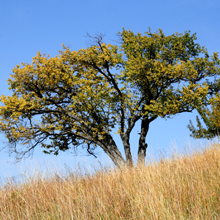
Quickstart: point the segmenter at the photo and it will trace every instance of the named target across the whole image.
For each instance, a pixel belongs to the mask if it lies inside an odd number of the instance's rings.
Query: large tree
[[[123,29],[119,34],[120,40],[120,46],[103,43],[102,36],[96,36],[96,43],[87,48],[72,52],[68,47],[63,46],[63,50],[54,58],[37,53],[31,64],[22,63],[14,68],[11,77],[8,81],[13,92],[12,96],[1,95],[0,99],[3,104],[0,108],[0,129],[5,135],[8,140],[8,149],[16,154],[17,160],[28,154],[39,145],[44,148],[44,153],[53,153],[57,155],[59,151],[74,150],[81,146],[90,154],[95,156],[95,150],[99,145],[117,166],[133,165],[130,142],[130,134],[136,123],[141,120],[139,142],[137,147],[138,153],[138,163],[143,163],[145,159],[147,146],[146,139],[150,124],[159,117],[168,118],[178,113],[191,112],[196,108],[209,104],[209,96],[214,94],[215,83],[208,78],[219,77],[219,60],[217,52],[210,57],[206,49],[195,42],[197,36],[188,32],[166,36],[160,29],[154,34],[150,30],[143,35],[139,33],[135,34],[131,31]],[[116,128],[124,147],[125,158],[124,159],[117,146],[112,133]]]

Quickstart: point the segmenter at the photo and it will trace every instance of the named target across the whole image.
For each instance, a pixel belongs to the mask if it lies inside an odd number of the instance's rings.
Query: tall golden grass
[[[171,159],[165,159],[144,166],[140,166],[136,168],[126,168],[119,170],[100,170],[90,175],[80,176],[74,172],[70,175],[62,180],[58,178],[55,172],[46,178],[40,175],[37,175],[20,184],[9,183],[0,189],[0,219],[4,220],[11,219],[39,220],[72,219],[88,220],[95,219],[135,219],[188,219],[192,220],[201,219],[220,219],[220,145],[216,144],[206,148],[202,151],[197,151],[190,155],[186,156],[177,156]]]

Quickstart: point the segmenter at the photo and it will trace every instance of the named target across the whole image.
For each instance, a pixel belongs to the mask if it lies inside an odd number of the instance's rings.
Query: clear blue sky
[[[36,1],[24,0],[0,0],[0,25],[1,29],[0,34],[0,94],[11,95],[6,81],[12,73],[11,69],[17,64],[24,62],[30,63],[32,59],[38,51],[55,56],[62,47],[62,42],[73,50],[75,50],[86,47],[86,40],[85,36],[87,32],[93,35],[100,32],[106,34],[105,41],[113,44],[117,38],[116,34],[124,27],[133,31],[144,33],[150,26],[153,32],[161,28],[166,35],[189,30],[193,33],[197,33],[197,42],[207,47],[209,53],[220,52],[220,43],[219,45],[220,33],[219,25],[220,17],[220,0],[156,0],[152,1],[142,0],[82,0],[78,1],[70,0],[40,0]],[[180,150],[189,143],[196,143],[189,135],[190,134],[187,128],[190,118],[195,122],[196,112],[180,114],[171,119],[167,120],[158,119],[151,124],[147,139],[149,147],[147,151],[148,156],[162,152],[170,152],[169,147],[175,142]],[[13,157],[9,157],[7,153],[0,152],[0,177],[7,177],[20,174],[20,166],[23,171],[34,161],[45,161],[53,165],[53,161],[57,160],[62,169],[65,163],[69,166],[75,166],[75,164],[83,159],[85,165],[96,162],[90,157],[84,157],[85,153],[80,154],[76,157],[67,153],[62,153],[57,157],[44,155],[40,149],[36,149],[33,158],[18,164],[13,164]],[[137,151],[138,136],[137,133],[139,129],[138,124],[131,136],[132,153],[136,157]],[[99,158],[105,166],[108,162],[107,158],[100,148],[99,153]],[[0,135],[0,140],[4,141],[4,136]],[[116,140],[120,140],[116,136]]]

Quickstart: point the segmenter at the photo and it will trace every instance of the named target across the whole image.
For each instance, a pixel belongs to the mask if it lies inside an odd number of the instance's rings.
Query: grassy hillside
[[[102,170],[92,175],[87,175],[83,177],[73,173],[68,178],[61,180],[56,177],[55,173],[48,178],[37,176],[31,178],[25,183],[18,185],[10,183],[0,189],[0,219],[4,220],[9,219],[41,220],[52,219],[89,219],[101,219],[105,220],[110,219],[172,219],[220,219],[220,145],[214,145],[207,148],[202,152],[196,152],[190,156],[178,156],[172,159],[168,159],[153,163],[142,167],[130,169],[106,171]]]

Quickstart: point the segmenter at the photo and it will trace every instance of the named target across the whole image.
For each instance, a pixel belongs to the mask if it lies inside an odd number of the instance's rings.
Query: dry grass
[[[98,219],[154,219],[206,219],[220,219],[220,145],[207,147],[203,152],[196,152],[190,156],[179,156],[173,159],[168,159],[142,167],[129,169],[105,171],[103,170],[91,175],[81,176],[73,174],[64,180],[59,180],[54,173],[48,179],[38,175],[30,179],[25,183],[18,185],[12,183],[0,189],[0,219],[4,220],[9,219],[23,219],[27,220],[48,219],[79,219],[83,220]]]

